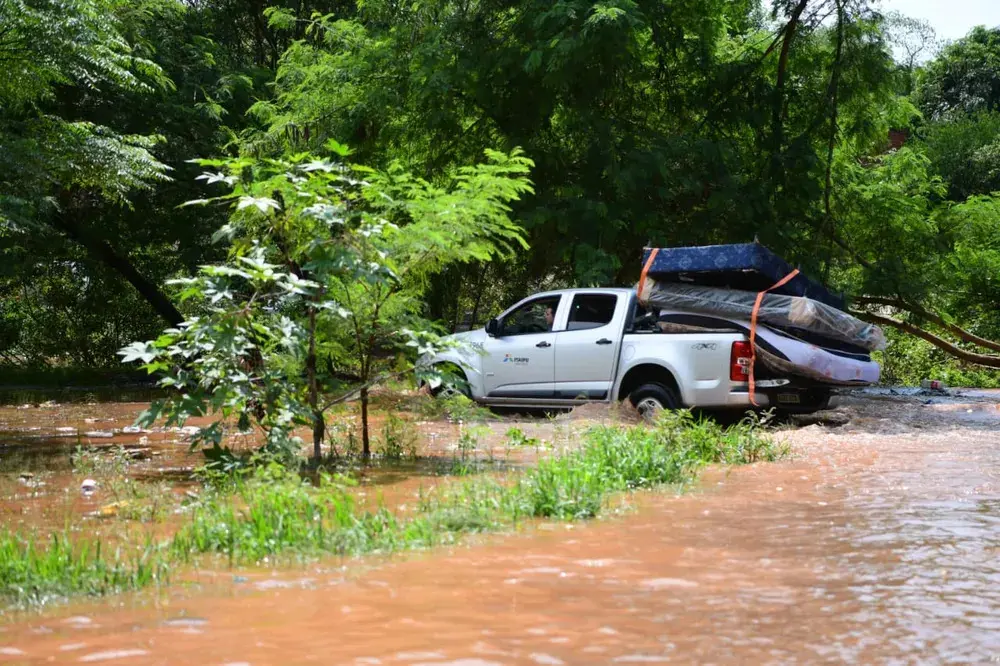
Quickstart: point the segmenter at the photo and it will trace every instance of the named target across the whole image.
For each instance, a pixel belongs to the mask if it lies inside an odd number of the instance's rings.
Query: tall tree
[[[61,358],[88,365],[110,365],[122,343],[156,331],[158,318],[178,324],[183,318],[162,286],[165,280],[213,257],[210,237],[220,218],[176,207],[195,194],[193,156],[219,154],[243,127],[254,90],[269,80],[256,69],[240,69],[238,58],[210,39],[204,15],[177,0],[28,2],[2,0],[0,12],[7,27],[0,37],[7,64],[0,76],[0,212],[6,231],[0,239],[0,252],[9,271],[0,276],[8,322],[22,331],[5,339],[4,349],[24,359]],[[62,279],[55,266],[65,266],[74,279]],[[60,333],[39,336],[38,328]]]
[[[940,119],[954,113],[967,114],[983,111],[1000,111],[1000,28],[989,29],[979,25],[965,37],[945,47],[935,59],[928,64],[920,76],[917,97],[920,107],[929,119]]]
[[[179,321],[179,314],[158,289],[106,240],[94,234],[71,209],[75,198],[92,194],[121,203],[133,191],[167,179],[165,166],[150,153],[159,138],[154,135],[132,134],[67,113],[59,105],[59,89],[68,85],[82,99],[96,98],[113,90],[147,93],[172,86],[162,69],[146,58],[136,56],[123,38],[115,14],[118,4],[103,0],[71,0],[67,2],[1,0],[0,5],[0,58],[0,203],[0,219],[7,233],[65,234],[86,248],[90,255],[118,271],[168,320]]]

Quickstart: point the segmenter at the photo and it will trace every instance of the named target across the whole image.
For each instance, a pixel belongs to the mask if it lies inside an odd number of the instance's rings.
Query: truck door
[[[500,330],[496,338],[489,338],[485,344],[486,357],[482,358],[486,396],[493,397],[551,398],[553,394],[555,335],[552,331],[552,322],[557,314],[561,295],[539,297],[525,302],[502,317],[499,322]]]
[[[605,399],[613,383],[613,373],[622,335],[622,324],[628,299],[614,293],[573,293],[566,319],[565,329],[556,333],[555,350],[555,387],[556,397],[569,399],[583,397],[594,399]]]

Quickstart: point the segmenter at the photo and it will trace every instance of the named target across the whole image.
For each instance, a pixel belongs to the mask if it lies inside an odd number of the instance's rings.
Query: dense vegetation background
[[[463,166],[482,162],[486,149],[530,157],[533,192],[509,204],[530,248],[501,261],[475,257],[444,263],[421,285],[420,315],[452,329],[484,318],[541,286],[630,284],[638,275],[641,247],[759,241],[850,296],[856,312],[895,331],[884,362],[888,381],[914,381],[931,374],[958,383],[996,384],[1000,358],[1000,197],[1000,29],[976,28],[962,40],[941,46],[928,26],[903,16],[882,14],[867,0],[520,0],[59,0],[0,0],[0,363],[9,368],[116,367],[117,350],[194,314],[171,279],[190,275],[229,251],[213,234],[228,222],[228,208],[179,205],[207,195],[195,158],[287,159],[324,152],[333,140],[351,147],[353,162],[426,180],[428,187],[452,188]]]

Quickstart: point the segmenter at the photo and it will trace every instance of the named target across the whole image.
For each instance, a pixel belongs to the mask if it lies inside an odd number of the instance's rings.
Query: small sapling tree
[[[147,425],[164,416],[168,425],[182,425],[192,416],[210,416],[212,421],[194,436],[192,444],[217,460],[231,455],[223,440],[229,431],[260,431],[265,454],[287,461],[296,461],[303,442],[295,433],[298,428],[311,429],[314,459],[320,461],[326,429],[326,411],[357,394],[362,402],[363,457],[370,456],[367,413],[369,388],[393,375],[412,371],[415,361],[446,344],[422,315],[422,294],[430,276],[457,262],[486,261],[525,245],[519,227],[509,219],[509,203],[531,190],[527,175],[532,163],[517,150],[507,154],[488,150],[486,163],[459,169],[445,188],[411,177],[394,166],[384,173],[347,163],[348,150],[330,142],[331,158],[302,154],[279,159],[198,160],[209,171],[199,177],[209,184],[226,186],[229,192],[185,205],[225,205],[232,210],[228,221],[214,237],[231,245],[223,263],[202,266],[197,275],[174,281],[190,316],[180,325],[166,330],[157,340],[133,343],[120,352],[125,362],[140,361],[173,393],[167,399],[155,402],[139,419]],[[406,359],[402,367],[389,365],[388,357]],[[433,374],[433,369],[417,367],[418,373]]]

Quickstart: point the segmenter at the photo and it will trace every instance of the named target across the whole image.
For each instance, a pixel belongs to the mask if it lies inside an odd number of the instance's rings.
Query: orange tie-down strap
[[[650,254],[645,263],[641,273],[637,288],[637,298],[641,298],[644,285],[648,273],[658,253],[659,248],[653,248],[650,253]]]
[[[795,269],[769,288],[758,293],[755,302],[751,315],[750,330],[750,337],[751,353],[748,377],[749,389],[749,398],[752,405],[758,407],[755,397],[755,386],[754,369],[756,354],[756,348],[755,344],[757,320],[759,311],[764,297],[767,293],[786,284],[800,273],[799,269]]]

